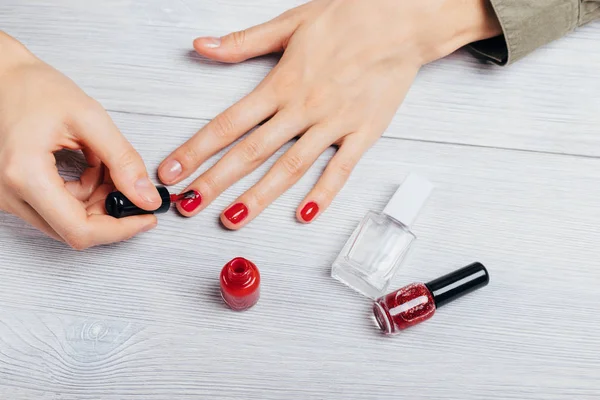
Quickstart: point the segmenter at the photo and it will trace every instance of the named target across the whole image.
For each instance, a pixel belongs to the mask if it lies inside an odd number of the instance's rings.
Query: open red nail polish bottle
[[[242,257],[237,257],[226,264],[223,268],[220,275],[221,295],[226,304],[232,309],[236,311],[243,311],[253,306],[258,302],[260,295],[260,275],[258,269],[254,263]]]

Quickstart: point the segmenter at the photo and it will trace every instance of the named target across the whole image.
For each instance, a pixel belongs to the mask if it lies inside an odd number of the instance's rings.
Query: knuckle
[[[189,145],[185,145],[182,149],[180,161],[185,165],[187,166],[191,165],[195,165],[198,161],[199,159],[199,155],[194,146],[187,144]]]
[[[246,40],[247,32],[246,30],[240,30],[242,31],[237,31],[230,34],[231,40],[232,43],[235,48],[242,48]]]
[[[288,96],[292,93],[294,88],[298,85],[302,78],[298,72],[293,69],[287,68],[277,69],[273,74],[271,79],[272,79],[273,86],[278,96]]]
[[[264,152],[264,146],[258,141],[250,138],[244,141],[243,141],[241,145],[240,152],[244,160],[249,163],[254,163],[259,161],[262,159]]]
[[[233,133],[235,129],[235,125],[232,118],[230,117],[229,113],[225,112],[226,113],[219,114],[213,121],[213,126],[212,133],[219,139],[227,138],[229,136]]]
[[[334,164],[334,169],[337,174],[343,178],[348,178],[351,174],[354,168],[355,163],[350,160],[341,160]]]
[[[61,127],[63,132],[70,137],[75,137],[76,135],[76,130],[74,126],[74,122],[71,118],[66,118],[63,122],[62,127]]]
[[[104,108],[98,101],[88,96],[85,100],[80,103],[81,111],[85,117],[92,117],[96,115],[100,112],[104,112]]]
[[[280,14],[276,19],[277,20],[285,20],[290,19],[297,15],[297,8],[291,8],[293,9],[289,9]]]
[[[65,241],[69,246],[75,250],[84,250],[90,247],[92,243],[91,237],[85,228],[78,228],[74,229],[71,229],[66,232],[63,237]]]
[[[131,147],[120,154],[117,164],[120,169],[123,170],[132,169],[130,168],[135,167],[138,165],[140,158],[139,154]]]
[[[329,187],[324,186],[319,188],[319,191],[322,197],[326,199],[332,199],[336,196],[337,192],[333,189]]]
[[[262,190],[255,190],[251,195],[252,199],[251,203],[256,205],[258,209],[262,209],[266,207],[269,203],[269,196]]]
[[[323,87],[319,87],[317,88],[313,88],[305,97],[302,104],[304,109],[309,110],[319,109],[325,104],[327,104],[327,100],[329,97],[329,90]]]
[[[292,177],[298,177],[303,172],[305,165],[304,159],[298,155],[288,155],[282,157],[281,161],[281,165],[286,173]]]
[[[3,169],[1,175],[3,184],[8,188],[14,191],[19,191],[22,187],[25,181],[21,168],[17,164],[13,162],[14,163],[8,163]]]
[[[86,249],[89,247],[88,243],[82,240],[74,240],[70,242],[68,240],[67,242],[72,249],[74,250],[81,251]]]
[[[218,184],[214,177],[210,176],[205,176],[200,183],[202,187],[201,194],[205,195],[208,193],[214,194],[220,192]]]
[[[126,233],[128,234],[124,237],[119,239],[119,241],[127,241],[135,237],[138,233],[139,232],[129,232],[131,233]]]

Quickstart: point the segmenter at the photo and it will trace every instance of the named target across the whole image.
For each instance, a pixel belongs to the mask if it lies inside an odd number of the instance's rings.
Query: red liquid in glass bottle
[[[373,311],[378,324],[382,331],[387,334],[393,334],[431,318],[434,314],[436,309],[470,292],[487,285],[489,281],[489,275],[485,267],[480,263],[474,263],[427,283],[413,283],[386,295],[376,300],[373,306]]]
[[[373,307],[375,316],[382,330],[388,333],[394,333],[398,330],[402,330],[431,318],[435,312],[436,308],[434,299],[428,288],[423,283],[413,283],[383,297],[376,301]]]
[[[238,311],[246,310],[254,305],[258,302],[260,295],[259,287],[260,285],[260,275],[258,269],[255,264],[244,258],[239,257],[232,260],[224,266],[220,274],[221,294],[224,301],[231,309]]]

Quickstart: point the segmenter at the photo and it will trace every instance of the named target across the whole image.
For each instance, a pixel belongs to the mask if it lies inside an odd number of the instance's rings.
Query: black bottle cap
[[[121,218],[135,215],[156,214],[164,213],[169,210],[171,203],[170,194],[167,188],[160,186],[156,186],[157,189],[160,195],[162,202],[161,206],[156,211],[147,211],[140,208],[134,204],[122,193],[118,191],[110,193],[107,197],[105,203],[105,208],[108,214],[116,218]]]
[[[442,306],[468,293],[485,286],[489,283],[489,275],[485,267],[478,261],[467,266],[425,284],[432,294],[435,301],[436,307]]]

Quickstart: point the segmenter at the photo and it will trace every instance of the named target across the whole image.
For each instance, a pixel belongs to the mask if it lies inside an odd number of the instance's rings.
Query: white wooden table
[[[188,220],[171,213],[160,217],[159,229],[125,243],[78,253],[48,239],[10,215],[0,214],[0,399],[389,399],[600,399],[600,93],[600,24],[592,24],[506,69],[481,64],[463,51],[424,68],[385,137],[367,154],[331,208],[315,223],[305,226],[294,222],[295,209],[334,151],[323,156],[306,177],[247,227],[237,232],[226,231],[217,224],[220,211],[267,170],[268,164],[232,188],[199,216]],[[107,0],[100,2],[69,0],[0,0],[0,28],[24,42],[33,52],[68,75],[105,106],[153,171],[167,154],[219,112],[252,89],[277,61],[266,57],[231,67],[203,61],[190,53],[193,37],[208,34],[218,35],[264,21],[297,4],[298,0]],[[491,285],[440,310],[433,319],[391,338],[381,336],[370,318],[370,302],[330,278],[330,265],[354,227],[368,209],[380,210],[397,185],[411,170],[424,174],[436,184],[436,190],[414,229],[420,238],[411,257],[392,285],[427,280],[476,260],[488,265]],[[263,276],[262,297],[255,309],[234,314],[219,299],[217,277],[222,265],[234,256],[245,256],[257,263]]]

